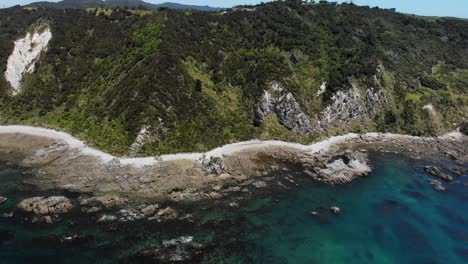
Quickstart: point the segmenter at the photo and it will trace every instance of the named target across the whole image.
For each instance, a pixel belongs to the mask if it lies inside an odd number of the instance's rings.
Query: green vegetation
[[[48,49],[36,65],[36,71],[23,79],[21,94],[13,97],[4,76],[0,74],[0,121],[6,124],[33,124],[66,130],[100,148],[123,156],[143,126],[149,126],[151,139],[146,142],[140,155],[207,150],[223,144],[255,138],[277,139],[307,143],[327,135],[375,130],[420,135],[432,135],[453,129],[452,123],[458,123],[467,118],[468,108],[468,21],[455,19],[423,19],[385,10],[345,4],[303,4],[299,1],[282,1],[254,6],[255,11],[204,12],[170,10],[151,11],[140,8],[110,8],[96,7],[85,9],[12,8],[0,10],[0,72],[4,72],[7,60],[13,49],[13,42],[42,21],[51,27],[53,37]],[[275,115],[268,115],[263,126],[254,126],[253,110],[271,80],[281,82],[296,98],[304,112],[311,118],[318,117],[337,91],[350,89],[350,79],[364,91],[371,87],[383,90],[389,99],[375,120],[356,120],[347,125],[333,128],[320,134],[303,135],[288,130],[279,123]],[[434,104],[435,114],[422,109],[427,104]],[[323,81],[328,84],[324,94],[317,94]]]

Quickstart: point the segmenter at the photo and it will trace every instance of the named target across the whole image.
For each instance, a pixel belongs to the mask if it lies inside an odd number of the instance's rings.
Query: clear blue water
[[[454,184],[443,184],[448,188],[447,192],[436,191],[428,182],[432,178],[423,171],[425,162],[410,160],[393,154],[377,154],[372,158],[374,170],[371,176],[346,185],[336,186],[302,187],[288,193],[276,204],[267,199],[263,202],[271,206],[270,210],[249,214],[247,218],[248,234],[245,240],[250,243],[250,248],[241,259],[254,263],[468,263],[468,187],[463,185],[464,177],[458,178]],[[327,209],[333,205],[339,206],[343,211],[338,215],[331,214]],[[320,218],[311,216],[310,211],[317,211],[324,217]]]
[[[192,223],[148,224],[139,223],[122,226],[96,226],[92,221],[76,215],[55,226],[27,226],[18,220],[0,219],[0,263],[29,263],[39,260],[43,263],[114,263],[139,250],[160,245],[162,240],[185,235],[195,236],[195,240],[209,245],[201,262],[208,263],[419,263],[468,263],[468,196],[467,177],[457,177],[454,184],[444,184],[448,192],[437,192],[429,182],[432,178],[422,170],[428,162],[409,159],[395,154],[372,153],[373,172],[370,176],[345,185],[329,186],[314,182],[303,175],[300,186],[287,191],[271,190],[244,201],[240,209],[234,209],[221,205],[192,207],[196,220]],[[26,177],[17,169],[2,165],[0,169],[0,195],[6,194],[13,197],[6,205],[0,206],[0,213],[7,211],[15,202],[15,196],[26,191],[18,181],[18,177]],[[74,244],[60,243],[56,238],[66,234],[78,234],[90,236]],[[343,211],[336,215],[328,211],[331,205],[339,206]],[[310,211],[317,211],[321,217],[311,215]],[[14,235],[6,235],[5,230],[13,231]]]

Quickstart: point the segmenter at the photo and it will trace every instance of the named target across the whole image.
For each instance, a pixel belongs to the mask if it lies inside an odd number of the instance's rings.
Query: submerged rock
[[[434,186],[434,190],[435,189],[439,191],[446,191],[446,189],[443,185],[441,181],[437,180],[432,180],[431,179],[430,184]]]
[[[7,212],[2,214],[2,217],[5,218],[13,218],[14,217],[14,213],[12,210],[11,212]]]
[[[331,208],[330,206],[330,211],[335,214],[339,214],[341,211],[341,209],[340,208],[336,206],[332,206]]]
[[[263,181],[256,181],[252,183],[253,186],[257,188],[263,188],[267,187],[267,184]]]
[[[167,241],[163,241],[163,244],[159,247],[144,250],[137,253],[133,258],[136,261],[146,263],[146,262],[157,263],[193,263],[201,259],[203,253],[204,245],[199,243],[193,242],[193,237],[179,237],[181,238],[174,239]]]
[[[440,171],[440,169],[435,166],[426,166],[425,169],[425,171],[432,175],[441,179],[448,182],[453,182],[453,177],[450,176]]]
[[[102,215],[97,221],[97,223],[106,223],[113,222],[117,220],[117,217],[113,215]]]
[[[122,222],[130,222],[143,219],[146,216],[144,215],[138,211],[133,209],[121,209],[118,213],[122,216],[118,219]]]

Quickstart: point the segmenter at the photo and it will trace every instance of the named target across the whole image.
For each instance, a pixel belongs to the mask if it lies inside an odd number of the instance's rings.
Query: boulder
[[[178,215],[177,211],[176,211],[170,207],[167,207],[163,209],[158,211],[153,217],[149,218],[149,220],[165,221],[177,219]]]
[[[446,189],[443,185],[441,181],[437,180],[432,180],[431,179],[430,184],[434,186],[434,190],[435,189],[439,191],[446,191]]]
[[[426,166],[424,170],[433,176],[437,177],[445,181],[449,182],[453,182],[453,177],[450,176],[440,171],[440,169],[435,166]]]
[[[226,169],[224,164],[222,158],[218,157],[212,157],[208,160],[209,159],[205,159],[202,161],[202,165],[206,167],[208,171],[209,172],[218,175],[218,176],[223,174],[225,170]]]
[[[332,206],[331,208],[330,206],[330,211],[335,214],[339,214],[341,211],[341,209],[340,208],[336,206]]]
[[[0,196],[0,205],[6,202],[7,200],[7,198],[2,196]]]
[[[157,204],[153,204],[155,205],[149,205],[142,208],[141,208],[140,212],[144,215],[147,216],[154,215],[157,209],[159,209],[159,205]]]
[[[17,205],[18,209],[26,213],[32,213],[38,215],[59,214],[68,213],[73,207],[69,199],[63,196],[53,196],[51,197],[34,197],[26,199]]]

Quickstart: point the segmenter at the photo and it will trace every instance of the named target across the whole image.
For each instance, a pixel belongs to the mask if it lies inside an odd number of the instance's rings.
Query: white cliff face
[[[52,34],[49,28],[48,28],[41,32],[35,32],[32,34],[28,32],[24,38],[21,38],[15,41],[14,49],[7,62],[7,68],[5,72],[5,79],[9,82],[13,89],[13,95],[16,95],[20,91],[22,78],[27,73],[32,73],[35,68],[35,64],[42,51],[46,51],[48,43],[52,37]]]

